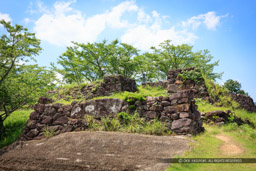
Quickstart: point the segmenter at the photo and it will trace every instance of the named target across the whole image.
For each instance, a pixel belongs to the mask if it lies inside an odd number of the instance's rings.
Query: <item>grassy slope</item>
[[[212,105],[209,103],[205,101],[199,99],[195,100],[197,101],[198,109],[201,112],[207,112],[217,110],[224,110],[222,111],[228,110],[232,110],[235,114],[236,116],[240,117],[244,120],[248,119],[250,122],[251,120],[252,124],[253,122],[256,128],[256,113],[250,112],[240,109],[231,109],[227,107],[219,107]]]
[[[235,124],[230,124],[220,127],[212,125],[204,125],[206,131],[203,133],[192,138],[191,150],[187,152],[184,156],[178,156],[184,158],[256,158],[256,130],[251,128],[247,125],[239,127]],[[183,170],[210,171],[228,170],[237,171],[251,171],[256,170],[256,164],[243,163],[241,164],[225,164],[221,163],[217,164],[195,164],[197,163],[189,164],[184,163],[182,164],[176,163],[171,165],[168,171],[176,170],[180,170],[185,171]],[[215,137],[218,133],[219,134],[230,136],[233,139],[235,143],[239,144],[245,151],[241,154],[229,156],[223,155],[219,149],[223,142]],[[201,101],[197,102],[199,111],[206,112],[216,110],[228,110],[228,108],[218,107],[212,105],[208,103]],[[256,113],[247,112],[243,110],[235,110],[235,114],[243,118],[246,118],[256,123],[255,120]]]
[[[93,100],[97,99],[108,98],[118,98],[124,100],[126,96],[137,97],[151,96],[153,97],[164,96],[164,97],[168,96],[167,90],[164,89],[160,87],[153,87],[145,86],[147,87],[138,86],[138,91],[136,92],[123,92],[113,93],[112,95],[108,96],[102,96],[93,98]],[[75,100],[80,102],[84,102],[84,98],[82,99],[71,99],[68,101],[67,101],[63,99],[60,100],[53,103],[71,104],[73,100],[74,102]]]
[[[29,117],[29,116],[32,111],[33,110],[18,110],[14,112],[4,121],[4,125],[6,129],[6,133],[8,136],[3,139],[0,140],[0,148],[1,148],[12,143],[17,140],[20,134],[22,129],[25,125],[26,122]]]

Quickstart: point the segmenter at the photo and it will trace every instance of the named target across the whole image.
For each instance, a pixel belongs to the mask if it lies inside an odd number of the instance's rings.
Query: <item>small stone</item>
[[[27,136],[32,138],[38,135],[39,131],[37,129],[33,129],[31,130],[26,134]]]
[[[33,129],[37,127],[36,126],[37,122],[34,120],[32,120],[28,119],[26,125],[29,129]]]
[[[179,119],[179,115],[176,113],[172,114],[171,113],[171,118],[172,120],[176,120]]]
[[[163,106],[170,106],[172,104],[168,101],[162,101],[161,104]]]
[[[176,111],[174,106],[167,106],[165,109],[166,112],[172,114],[170,113],[174,113]]]
[[[48,116],[43,116],[43,121],[42,119],[41,123],[46,124],[51,124],[52,122],[52,117]]]
[[[72,107],[71,105],[67,105],[63,106],[64,111],[71,111]]]
[[[57,110],[63,106],[64,105],[60,103],[56,103],[51,106],[53,107]]]
[[[63,111],[63,108],[59,108],[57,112],[60,113],[64,112]]]
[[[68,118],[64,116],[63,116],[59,118],[53,122],[53,125],[63,125],[68,123]]]
[[[187,103],[189,102],[189,99],[187,98],[182,98],[178,100],[179,105],[180,104]]]
[[[160,111],[164,108],[162,106],[158,105],[154,105],[150,107],[149,110],[154,111]]]
[[[30,114],[30,119],[33,120],[38,120],[40,117],[39,113],[38,113],[35,111]]]
[[[155,119],[157,116],[157,112],[155,111],[146,111],[143,115],[148,118],[151,119]]]
[[[56,113],[53,117],[53,120],[55,120],[61,117],[62,116],[64,115],[60,113]]]
[[[37,130],[40,131],[45,127],[45,124],[37,123],[36,126]]]
[[[41,104],[46,104],[51,103],[54,101],[50,98],[46,97],[40,97],[39,100],[40,105]]]
[[[185,112],[181,112],[179,116],[181,118],[189,118],[190,116],[190,114]]]
[[[181,105],[177,105],[175,106],[176,110],[176,111],[183,112],[189,112],[190,108],[190,105],[188,104],[179,104]]]
[[[164,122],[170,119],[166,116],[161,116],[159,120],[162,122]]]
[[[43,113],[45,108],[45,105],[41,104],[38,104],[34,105],[34,110],[39,113]]]
[[[181,118],[183,119],[175,120],[172,122],[172,128],[170,129],[174,130],[179,129],[183,127],[189,127],[191,125],[192,121],[191,119],[185,118]]]

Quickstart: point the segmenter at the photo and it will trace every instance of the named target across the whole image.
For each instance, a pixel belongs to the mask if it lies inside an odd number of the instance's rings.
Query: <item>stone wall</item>
[[[128,78],[126,78],[120,75],[114,75],[116,76],[111,75],[113,76],[104,76],[103,80],[102,82],[98,82],[84,86],[83,88],[77,87],[71,88],[73,89],[68,92],[64,93],[66,94],[61,94],[61,89],[47,92],[50,94],[58,94],[58,99],[64,99],[69,101],[68,97],[72,97],[72,99],[79,99],[82,97],[78,97],[80,94],[84,96],[86,100],[91,99],[95,97],[102,96],[108,96],[114,93],[125,91],[133,92],[137,91],[137,88],[136,81],[132,79]]]
[[[200,84],[196,84],[195,82],[191,80],[186,80],[184,83],[183,80],[178,75],[183,71],[187,71],[194,70],[194,68],[188,68],[184,69],[179,69],[169,70],[167,79],[168,78],[167,80],[149,83],[145,83],[141,85],[146,85],[153,86],[155,87],[160,86],[167,89],[169,94],[175,93],[179,92],[178,91],[190,89],[193,90],[194,94],[194,97],[199,98],[206,98],[209,96],[207,90],[207,89],[204,83],[204,79],[203,81],[202,79]]]
[[[164,89],[168,87],[168,83],[169,84],[167,80],[162,81],[154,82],[142,83],[142,86],[147,86],[156,87],[160,87],[164,88]]]
[[[167,88],[169,94],[174,93],[175,93],[182,90],[190,89],[194,91],[194,97],[197,98],[209,99],[209,95],[203,79],[199,80],[199,84],[191,80],[186,80],[184,83],[183,80],[178,75],[183,71],[187,71],[194,70],[194,68],[188,68],[184,69],[180,69],[170,70],[168,73],[168,79],[164,81],[162,81],[151,83],[147,83],[143,85],[158,86],[162,86],[163,88]],[[239,103],[240,107],[248,111],[255,112],[256,112],[256,108],[254,103],[251,97],[240,94],[236,94],[232,93],[230,94],[232,98],[232,99]]]
[[[252,98],[248,96],[240,94],[231,93],[230,96],[231,94],[232,99],[239,103],[240,107],[248,111],[255,112],[256,112],[256,108]]]
[[[204,79],[200,80],[197,81],[201,83],[199,84],[198,84],[191,80],[187,80],[183,82],[182,78],[178,76],[178,75],[182,73],[182,71],[190,71],[195,69],[193,68],[188,68],[186,69],[182,69],[170,70],[168,73],[168,80],[169,84],[167,88],[169,94],[170,93],[174,93],[179,91],[182,90],[190,89],[193,90],[194,94],[194,97],[199,98],[205,98],[209,96],[208,93],[207,89],[204,83]]]
[[[168,97],[147,97],[146,101],[142,102],[135,101],[135,106],[141,117],[143,117],[149,120],[154,119],[158,119],[161,121],[165,122],[168,127],[169,127],[171,131],[175,132],[177,134],[196,134],[203,131],[202,122],[200,118],[200,114],[197,110],[197,107],[193,98],[193,90],[184,90],[179,92]]]
[[[197,107],[193,99],[193,91],[189,90],[184,90],[172,95],[169,97],[147,97],[146,100],[141,101],[137,100],[127,102],[119,99],[103,99],[91,100],[84,103],[78,103],[75,101],[70,105],[65,105],[57,103],[55,104],[45,104],[47,100],[40,100],[41,103],[35,105],[34,110],[30,115],[25,127],[22,131],[21,140],[39,139],[45,137],[45,132],[48,131],[52,132],[56,135],[60,133],[74,131],[84,130],[88,128],[88,124],[84,116],[88,114],[99,120],[103,117],[114,117],[117,113],[124,112],[132,113],[136,111],[139,112],[140,116],[149,121],[155,119],[165,122],[170,130],[178,134],[196,134],[203,131],[202,122],[200,118],[200,114],[197,110]],[[132,104],[134,108],[129,108]]]
[[[134,92],[138,90],[137,89],[136,81],[132,79],[123,77],[124,76],[118,75],[116,76],[104,76],[103,81],[103,82],[96,84],[89,85],[84,87],[81,92],[85,97],[86,99],[90,99],[94,97],[101,96],[108,96],[112,94],[112,93],[124,91]]]
[[[245,124],[247,124],[254,128],[255,128],[255,126],[252,122],[247,119],[241,119],[241,118],[237,116],[229,110],[224,111],[220,110],[215,110],[217,111],[211,111],[206,113],[202,112],[200,113],[201,117],[201,119],[205,122],[209,124],[214,124],[220,126],[227,123],[235,123],[240,126],[240,125]]]

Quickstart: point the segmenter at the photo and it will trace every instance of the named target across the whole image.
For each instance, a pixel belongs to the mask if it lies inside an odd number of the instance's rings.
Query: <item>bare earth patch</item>
[[[47,139],[25,142],[22,147],[18,146],[14,149],[0,156],[0,170],[57,170],[106,170],[165,170],[170,164],[160,162],[159,158],[171,158],[177,155],[181,155],[190,147],[188,146],[189,140],[183,136],[154,136],[138,134],[134,134],[115,132],[93,132],[85,131],[83,132],[76,132],[66,133]]]
[[[243,153],[244,150],[238,145],[234,143],[230,137],[225,135],[216,135],[216,139],[217,138],[223,141],[224,143],[221,145],[220,150],[224,153],[222,154],[230,155],[239,154]]]

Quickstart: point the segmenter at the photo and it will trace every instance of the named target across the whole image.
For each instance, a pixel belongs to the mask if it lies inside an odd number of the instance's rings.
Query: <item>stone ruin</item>
[[[151,83],[145,83],[142,85],[146,86],[146,85],[155,87],[160,86],[167,89],[168,93],[176,93],[182,90],[186,90],[189,89],[193,91],[194,93],[194,97],[197,98],[207,98],[209,95],[206,87],[203,80],[200,80],[200,84],[198,84],[191,80],[185,80],[187,81],[183,82],[182,78],[178,76],[183,71],[187,71],[194,70],[194,68],[188,68],[184,69],[180,69],[170,70],[168,73],[168,75],[167,80]]]
[[[167,97],[147,97],[146,100],[138,101],[133,101],[135,108],[130,110],[129,103],[120,99],[104,99],[90,100],[84,103],[78,103],[75,101],[70,105],[65,105],[57,103],[55,104],[45,104],[48,100],[40,100],[41,103],[34,106],[34,110],[30,115],[25,127],[22,131],[21,140],[25,140],[40,139],[44,137],[44,129],[46,128],[50,131],[55,133],[55,135],[65,132],[85,130],[88,129],[88,124],[84,117],[86,115],[92,115],[96,119],[100,119],[103,117],[112,117],[121,112],[126,112],[131,113],[138,110],[139,115],[149,121],[156,119],[165,122],[169,129],[177,134],[196,134],[203,131],[202,122],[200,118],[200,114],[197,110],[197,107],[193,98],[193,91],[189,90],[184,90]]]
[[[217,111],[211,111],[206,113],[202,112],[200,112],[201,116],[201,119],[205,122],[209,124],[214,124],[220,126],[231,122],[235,123],[239,126],[243,124],[247,124],[255,128],[254,124],[250,121],[248,119],[244,119],[244,120],[239,117],[235,115],[229,110],[224,111],[220,110],[215,110]]]
[[[256,112],[256,108],[252,98],[248,96],[240,94],[231,93],[231,95],[230,93],[232,99],[236,101],[238,104],[239,102],[240,107],[248,111],[252,112]]]
[[[177,134],[192,134],[194,135],[203,131],[202,122],[200,115],[195,104],[194,97],[195,91],[192,89],[188,89],[180,90],[178,88],[176,93],[172,93],[169,97],[148,97],[144,100],[131,99],[127,102],[120,99],[106,99],[88,100],[84,103],[80,103],[73,101],[71,105],[65,105],[57,103],[55,104],[47,104],[53,101],[43,97],[39,99],[39,104],[34,105],[34,110],[30,115],[25,127],[22,131],[21,140],[25,140],[40,139],[44,137],[44,132],[46,128],[56,135],[60,133],[74,131],[84,130],[88,129],[88,124],[85,118],[85,115],[90,115],[99,120],[103,117],[112,117],[121,112],[133,113],[137,111],[139,115],[149,121],[151,120],[158,119],[166,124],[169,129]],[[131,91],[133,92],[137,90],[136,83],[134,80],[129,79],[119,76],[111,77],[113,76],[104,77],[103,82],[98,85],[96,90],[90,92],[93,86],[91,85],[84,87],[83,92],[87,92],[91,96],[86,96],[86,100],[88,97],[105,96],[112,94],[110,93],[121,91]],[[178,83],[171,81],[166,83],[178,84]],[[170,90],[170,85],[167,84],[168,90]],[[172,75],[173,71],[169,73]],[[133,108],[130,108],[132,104]]]
[[[169,94],[170,93],[175,93],[182,90],[189,89],[193,90],[195,99],[196,98],[202,98],[207,100],[209,99],[209,95],[207,89],[205,85],[204,80],[199,80],[200,84],[198,84],[191,80],[187,80],[184,82],[181,80],[183,79],[178,76],[182,71],[187,71],[194,70],[194,68],[188,68],[184,69],[180,69],[170,70],[168,74],[168,79],[164,81],[162,81],[151,83],[145,83],[142,85],[156,86],[154,87],[160,86],[164,88],[167,88]],[[231,98],[237,102],[241,108],[251,112],[256,112],[256,108],[252,98],[248,96],[240,94],[230,93]]]
[[[85,98],[86,100],[101,96],[108,96],[114,93],[125,91],[133,92],[137,92],[137,88],[136,81],[132,79],[123,77],[119,75],[106,75],[108,76],[104,76],[103,80],[101,83],[100,81],[93,84],[90,84],[83,87],[74,87],[71,91],[64,94],[60,94],[61,89],[48,92],[51,94],[57,94],[59,100],[60,99],[64,99],[68,100],[67,96],[72,97],[72,99],[79,99],[77,95],[82,94]]]

